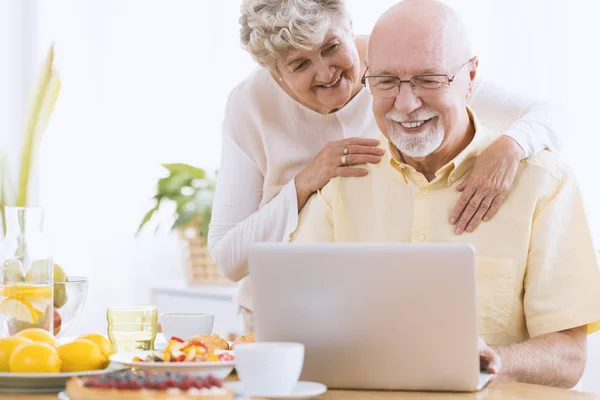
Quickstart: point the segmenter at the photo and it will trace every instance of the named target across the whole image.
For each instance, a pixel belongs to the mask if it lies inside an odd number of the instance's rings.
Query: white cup
[[[299,379],[303,367],[305,347],[302,343],[280,342],[257,342],[241,344],[235,347],[235,367],[243,388],[245,395],[272,396],[285,396],[291,394]]]
[[[169,341],[171,337],[175,336],[184,340],[199,334],[211,334],[213,329],[214,319],[214,315],[205,313],[163,313],[159,318],[166,341]]]

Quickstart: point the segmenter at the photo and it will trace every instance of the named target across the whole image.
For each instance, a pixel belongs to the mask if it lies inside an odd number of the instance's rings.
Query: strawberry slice
[[[233,361],[234,359],[234,358],[231,354],[227,353],[222,353],[216,356],[221,360],[219,361]]]
[[[208,352],[208,348],[205,344],[200,341],[196,339],[192,339],[189,341],[189,345],[191,345],[201,347],[203,348],[203,351],[200,352],[206,353]],[[198,352],[198,349],[197,350]]]

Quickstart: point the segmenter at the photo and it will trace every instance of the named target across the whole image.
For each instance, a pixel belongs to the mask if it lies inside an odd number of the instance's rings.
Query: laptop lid
[[[306,348],[305,361],[301,379],[321,382],[332,388],[410,390],[445,390],[468,391],[477,389],[479,377],[475,284],[475,260],[472,246],[464,244],[276,244],[262,243],[250,248],[249,267],[253,285],[253,305],[256,338],[260,341],[289,341],[305,343]]]

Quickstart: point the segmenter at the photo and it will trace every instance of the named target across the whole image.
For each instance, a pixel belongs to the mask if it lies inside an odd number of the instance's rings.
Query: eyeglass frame
[[[449,80],[445,85],[449,87],[450,85],[465,66],[474,60],[476,56],[473,56],[459,67],[455,74],[451,76],[451,77],[445,74],[426,74],[414,76],[408,80],[403,80],[398,77],[389,75],[372,75],[368,76],[367,73],[369,68],[368,66],[361,79],[361,83],[365,86],[366,90],[372,95],[367,85],[366,78],[390,78],[398,80],[397,87],[397,91],[395,95],[385,98],[389,98],[396,97],[400,93],[401,83],[409,83],[413,94],[416,90],[416,85],[411,81],[416,78],[431,77],[445,77]],[[430,89],[424,88],[421,89],[428,90],[432,90],[432,91],[440,89],[444,84],[442,83],[439,87]],[[385,97],[383,96],[373,96],[376,97]]]

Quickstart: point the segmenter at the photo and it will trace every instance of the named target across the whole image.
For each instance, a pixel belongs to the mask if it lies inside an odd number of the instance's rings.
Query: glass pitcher
[[[52,333],[54,324],[53,291],[53,264],[49,244],[43,233],[43,209],[36,207],[5,207],[6,225],[6,233],[4,239],[0,245],[0,337],[6,337],[28,328],[42,328]]]

